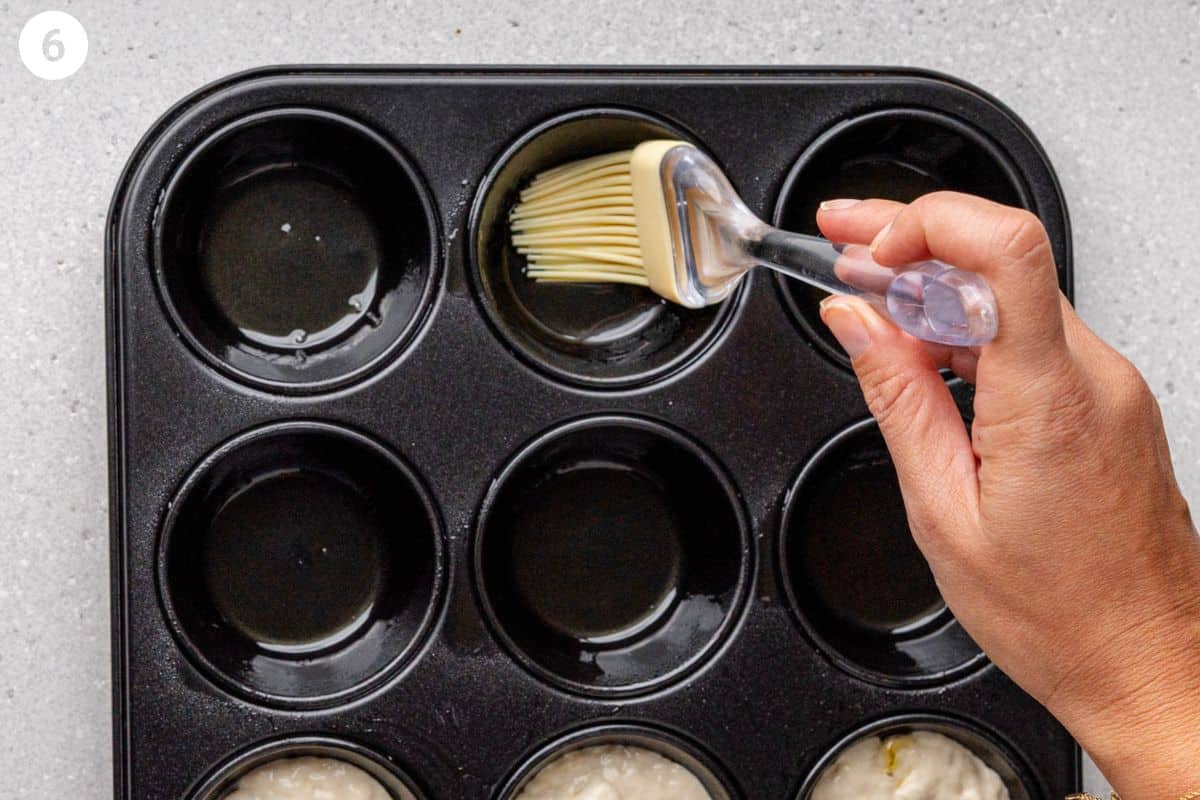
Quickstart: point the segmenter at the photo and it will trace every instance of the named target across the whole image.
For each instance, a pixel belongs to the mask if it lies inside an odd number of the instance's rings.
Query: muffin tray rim
[[[402,354],[389,360],[365,379],[313,396],[287,396],[243,383],[198,364],[169,366],[175,374],[205,385],[194,397],[197,404],[212,403],[212,413],[228,410],[234,417],[190,442],[184,433],[163,436],[160,445],[178,445],[176,472],[166,475],[160,463],[138,463],[145,452],[144,433],[137,433],[147,422],[148,411],[163,401],[164,388],[155,385],[158,375],[151,362],[129,361],[131,347],[126,337],[160,340],[152,347],[132,346],[144,355],[150,351],[174,358],[180,343],[167,341],[162,329],[148,331],[126,315],[153,314],[144,307],[128,306],[129,277],[124,274],[130,262],[144,263],[145,254],[130,250],[129,231],[146,223],[128,201],[148,166],[155,163],[166,136],[183,124],[207,112],[217,113],[232,94],[280,91],[302,88],[292,105],[308,106],[314,86],[327,92],[337,83],[358,92],[368,85],[392,84],[413,87],[453,89],[496,90],[497,86],[541,85],[551,92],[575,88],[629,93],[628,106],[673,121],[673,112],[658,107],[655,101],[642,102],[649,86],[662,91],[667,84],[679,84],[680,91],[699,90],[718,92],[729,88],[772,87],[782,92],[792,83],[810,85],[820,83],[855,92],[868,85],[882,90],[897,85],[919,90],[925,84],[936,85],[965,104],[967,117],[986,106],[991,114],[1007,119],[1007,137],[1024,137],[1026,154],[1016,166],[1023,173],[1035,167],[1029,159],[1035,158],[1039,184],[1030,191],[1056,221],[1055,243],[1063,289],[1071,293],[1071,268],[1069,222],[1058,181],[1037,140],[1011,111],[989,95],[964,82],[934,72],[912,69],[748,67],[504,67],[399,67],[383,66],[271,67],[247,71],[213,83],[187,97],[160,118],[138,144],[121,177],[111,208],[106,233],[106,285],[109,407],[110,477],[114,694],[114,772],[116,796],[124,798],[137,787],[140,796],[160,796],[155,788],[145,795],[152,774],[145,771],[147,763],[166,763],[180,754],[179,747],[166,746],[163,754],[133,762],[131,718],[139,719],[143,737],[153,732],[156,723],[141,706],[149,686],[154,686],[139,655],[134,676],[130,674],[131,653],[142,645],[127,638],[132,626],[141,632],[154,625],[140,605],[126,596],[131,573],[143,569],[139,557],[128,549],[127,533],[131,525],[144,525],[146,507],[162,503],[150,497],[162,488],[150,488],[131,493],[127,481],[135,474],[154,487],[175,486],[180,471],[189,472],[203,456],[238,433],[268,421],[312,419],[354,429],[368,419],[364,404],[368,396],[410,370],[427,368],[427,362],[414,354],[446,331],[444,317],[456,321],[464,315],[483,316],[476,293],[463,280],[463,269],[471,269],[462,239],[472,233],[465,227],[450,224],[465,219],[479,184],[470,185],[465,203],[455,206],[443,195],[445,183],[431,179],[420,155],[399,147],[418,174],[424,174],[433,209],[432,222],[440,233],[433,243],[438,255],[432,266],[432,297],[422,321],[416,324]],[[556,428],[577,417],[608,413],[649,416],[656,422],[680,429],[725,467],[744,505],[751,505],[752,549],[749,598],[721,645],[690,675],[659,690],[614,703],[551,692],[553,709],[525,742],[546,742],[547,732],[599,722],[613,712],[623,719],[680,728],[709,752],[716,752],[717,765],[731,775],[736,785],[745,786],[737,769],[745,765],[730,766],[720,756],[728,741],[710,742],[702,732],[690,730],[687,721],[665,710],[671,697],[694,688],[696,702],[713,700],[706,692],[722,681],[727,665],[722,663],[729,650],[742,647],[763,648],[765,635],[780,628],[775,614],[761,632],[746,631],[751,608],[780,600],[773,586],[773,543],[760,541],[777,536],[779,504],[787,484],[775,487],[773,501],[745,484],[745,462],[753,458],[749,451],[739,454],[737,465],[727,465],[724,449],[728,443],[694,415],[655,404],[655,398],[678,398],[681,384],[696,387],[715,377],[742,378],[747,376],[710,352],[745,346],[750,337],[745,328],[760,324],[748,313],[750,305],[762,306],[768,296],[777,308],[766,314],[772,327],[786,320],[772,282],[760,276],[751,279],[724,326],[707,350],[672,374],[648,384],[611,391],[580,388],[550,381],[525,366],[509,351],[504,368],[518,373],[520,381],[542,401],[555,397],[506,437],[496,437],[491,451],[509,454],[484,468],[489,475],[505,469],[516,444]],[[281,735],[309,731],[327,721],[329,734],[357,740],[377,751],[400,754],[401,762],[420,786],[428,786],[419,765],[409,762],[422,751],[417,742],[435,729],[424,723],[401,734],[388,746],[381,745],[384,725],[373,718],[367,707],[386,698],[393,700],[403,695],[411,678],[416,681],[413,690],[430,689],[429,676],[412,676],[418,664],[410,663],[398,675],[344,707],[318,712],[292,712],[265,706],[248,709],[260,722],[241,737],[241,745],[232,749],[219,742],[205,746],[208,753],[230,753],[264,738],[266,722]],[[429,453],[420,442],[411,447],[393,431],[383,434],[370,429],[365,431],[396,451],[425,483],[449,537],[443,601],[428,637],[413,657],[413,661],[431,660],[437,668],[445,669],[456,633],[449,630],[461,621],[448,619],[451,603],[474,602],[473,593],[453,586],[463,580],[465,566],[456,551],[477,532],[469,521],[464,525],[460,512],[463,507],[479,508],[482,484],[476,479],[462,494],[449,500],[442,495],[444,466],[439,462],[434,479],[426,475],[422,459]],[[963,686],[973,685],[979,692],[1013,700],[1013,709],[1008,712],[1043,721],[990,666],[946,684],[915,690],[898,690],[857,686],[863,693],[857,700],[844,693],[831,698],[831,702],[851,704],[846,711],[848,719],[865,719],[856,706],[875,697],[874,716],[902,709],[917,711],[939,708],[938,693],[964,701],[955,711],[970,719],[986,716],[987,698],[980,696],[965,702]],[[204,724],[239,718],[237,712],[229,716],[220,708],[234,700],[187,673],[187,668],[168,653],[163,666],[187,701],[211,714]],[[829,412],[816,423],[823,435],[798,444],[790,459],[789,479],[806,462],[818,443],[862,415],[858,407]],[[793,763],[776,767],[786,775],[775,778],[773,785],[788,787],[778,796],[791,798],[805,770],[830,742],[825,740],[796,750]],[[812,362],[810,372],[836,387],[829,398],[834,403],[853,396],[845,375],[808,346],[810,352],[797,355],[798,360]],[[1051,785],[1078,783],[1078,751],[1061,732],[1042,737],[1072,750],[1062,754],[1075,762],[1072,768],[1060,762]],[[485,797],[479,787],[492,785],[517,764],[498,765],[491,774],[462,779],[468,797]],[[768,215],[782,176],[776,176],[761,190],[752,187],[753,203]],[[429,763],[434,787],[452,773],[444,754],[434,745],[436,753]],[[516,701],[527,701],[532,694],[545,693],[548,687],[518,680],[511,690]],[[511,135],[496,142],[482,163],[487,170],[514,139]],[[592,108],[615,103],[586,101],[558,105],[559,110]],[[738,188],[751,187],[742,161],[729,167],[742,181]],[[795,141],[788,157],[793,160],[813,141],[801,138]],[[193,409],[182,409],[178,423],[183,430],[193,418]],[[843,680],[838,671],[814,673],[816,679]],[[798,349],[808,343],[792,328],[792,342]],[[703,142],[718,123],[710,121],[700,133]],[[930,108],[958,116],[962,109],[946,109],[934,103]],[[466,345],[478,344],[483,331],[475,330]],[[516,678],[512,670],[500,670],[503,681]],[[516,126],[516,136],[533,127],[523,122]],[[478,698],[475,679],[466,694]],[[786,609],[782,609],[785,623],[796,628]],[[454,506],[453,518],[447,517],[446,502]],[[849,114],[861,111],[861,96]],[[446,460],[463,454],[451,448]],[[881,108],[889,107],[887,100],[875,100]],[[318,101],[311,107],[330,108]],[[431,655],[432,648],[448,652]],[[423,381],[417,391],[432,385]],[[373,122],[353,116],[368,126]],[[1011,723],[1006,736],[1012,737]]]

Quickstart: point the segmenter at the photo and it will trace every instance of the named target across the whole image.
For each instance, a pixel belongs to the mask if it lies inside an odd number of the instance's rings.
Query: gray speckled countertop
[[[1063,182],[1074,226],[1078,305],[1085,319],[1141,367],[1162,404],[1179,478],[1192,499],[1200,501],[1200,306],[1193,241],[1200,213],[1200,166],[1194,146],[1200,121],[1200,11],[1195,0],[1143,0],[1139,2],[890,2],[851,0],[693,3],[596,1],[566,4],[515,0],[366,2],[90,2],[0,2],[0,194],[0,373],[6,386],[0,402],[0,764],[4,797],[84,799],[110,797],[110,705],[102,233],[109,196],[128,153],[156,117],[187,92],[233,71],[278,62],[378,62],[892,64],[928,67],[958,75],[990,91],[1022,115],[1043,142]],[[45,82],[28,73],[17,57],[17,36],[27,17],[48,7],[61,7],[78,17],[90,35],[90,58],[77,75],[58,83]]]

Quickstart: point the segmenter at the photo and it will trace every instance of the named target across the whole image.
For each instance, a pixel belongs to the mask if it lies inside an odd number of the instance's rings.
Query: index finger
[[[1059,298],[1059,289],[1050,241],[1039,219],[1032,213],[973,196],[951,192],[938,192],[920,197],[899,212],[890,225],[881,231],[871,245],[873,257],[887,266],[900,266],[934,258],[959,268],[983,274],[995,294],[1000,323],[997,337],[984,350],[997,365],[1007,370],[1043,372],[1048,359],[1067,359],[1068,353]]]

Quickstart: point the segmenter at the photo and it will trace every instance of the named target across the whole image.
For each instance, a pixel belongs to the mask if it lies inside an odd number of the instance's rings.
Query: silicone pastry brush
[[[926,341],[959,346],[982,345],[995,337],[999,323],[993,293],[983,277],[934,260],[895,269],[876,264],[865,245],[839,245],[822,238],[782,231],[758,219],[746,206],[717,165],[694,145],[674,140],[648,140],[635,148],[572,162],[540,173],[521,194],[509,217],[513,246],[527,259],[526,276],[539,282],[620,283],[646,286],[667,300],[695,309],[725,300],[750,269],[762,265],[832,293],[861,295],[906,332]]]

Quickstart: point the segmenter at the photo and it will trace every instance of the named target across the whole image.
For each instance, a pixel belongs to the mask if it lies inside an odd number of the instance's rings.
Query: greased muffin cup
[[[1032,199],[1021,173],[987,132],[947,113],[916,107],[880,109],[841,121],[824,132],[800,156],[786,178],[774,209],[774,223],[788,230],[820,235],[814,219],[820,202],[835,198],[882,198],[908,202],[933,191],[952,190],[978,195],[1008,205],[1031,208]],[[782,298],[804,334],[835,363],[849,369],[849,359],[819,318],[818,307],[824,293],[781,275],[776,278]]]
[[[222,445],[195,468],[178,493],[165,520],[158,553],[159,587],[171,629],[198,667],[213,680],[250,700],[288,707],[329,705],[361,692],[397,671],[420,645],[435,611],[444,577],[442,534],[438,516],[416,474],[397,456],[365,435],[325,423],[303,421],[280,423],[250,431]]]
[[[524,277],[524,259],[512,247],[506,218],[521,189],[542,170],[573,160],[629,148],[649,139],[695,139],[677,125],[644,112],[618,108],[588,108],[555,117],[532,128],[511,145],[487,174],[473,210],[470,234],[472,273],[481,304],[497,332],[524,360],[558,380],[596,388],[620,388],[649,382],[681,369],[718,337],[737,300],[704,309],[688,309],[666,302],[647,288],[610,283],[584,286],[534,282]]]
[[[499,637],[519,661],[548,683],[585,694],[622,695],[647,691],[684,675],[718,647],[744,600],[751,560],[748,536],[736,492],[719,465],[684,435],[642,418],[607,416],[582,419],[549,431],[525,446],[501,472],[484,502],[473,547],[475,578],[486,616]]]
[[[400,151],[377,131],[355,120],[322,109],[295,107],[255,112],[217,129],[190,153],[165,188],[155,222],[155,271],[163,301],[179,332],[203,358],[222,371],[251,384],[287,391],[319,391],[349,382],[379,365],[404,345],[427,309],[437,269],[437,230],[423,180]]]
[[[913,540],[893,464],[875,420],[867,419],[850,426],[826,442],[805,464],[788,494],[780,538],[780,564],[786,595],[802,628],[836,665],[857,677],[887,685],[916,686],[949,681],[986,664],[985,656],[946,607],[927,564]]]
[[[966,724],[1000,745],[1030,779],[1028,800],[1062,796],[1078,789],[1078,747],[1048,713],[986,661],[936,597],[905,529],[892,475],[858,388],[771,273],[753,272],[723,305],[686,312],[640,290],[529,284],[509,247],[505,219],[520,186],[544,166],[666,135],[692,141],[711,155],[755,214],[804,230],[820,195],[904,188],[884,174],[914,164],[935,179],[1029,206],[1045,222],[1068,297],[1072,249],[1063,198],[1041,147],[1013,113],[977,89],[943,76],[904,70],[720,68],[499,68],[358,66],[265,68],[208,85],[169,110],[139,144],[115,193],[106,241],[111,480],[115,798],[213,800],[268,755],[342,753],[363,747],[399,800],[498,800],[563,748],[622,741],[651,748],[695,771],[715,800],[789,799],[836,742],[870,721],[915,713]],[[871,152],[862,189],[818,181]],[[861,589],[901,579],[887,603]],[[965,410],[970,392],[950,381]]]

